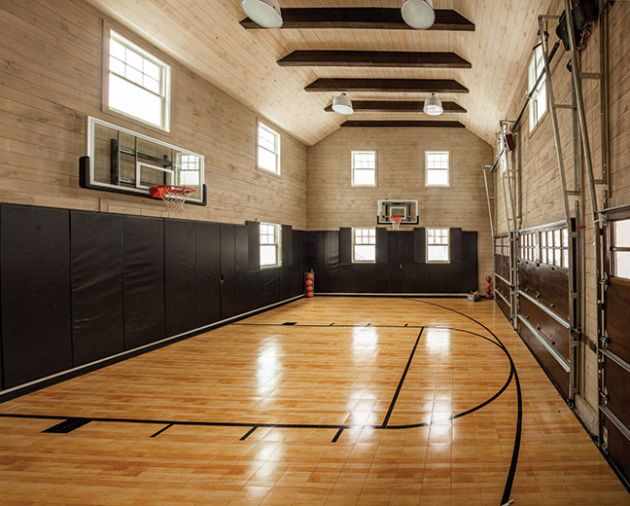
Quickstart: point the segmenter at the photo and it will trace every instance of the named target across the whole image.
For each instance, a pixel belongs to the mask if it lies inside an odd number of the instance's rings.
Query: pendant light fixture
[[[425,114],[432,116],[440,116],[443,112],[443,107],[440,99],[433,93],[425,101],[423,110]]]
[[[415,29],[428,29],[435,23],[435,12],[433,8],[432,0],[404,0],[401,9],[402,18],[408,25]]]
[[[344,93],[334,97],[332,107],[333,111],[343,115],[349,115],[353,114],[353,107],[351,99]]]
[[[278,0],[241,0],[241,8],[248,17],[257,24],[265,28],[279,28],[283,26],[283,21],[280,6]]]

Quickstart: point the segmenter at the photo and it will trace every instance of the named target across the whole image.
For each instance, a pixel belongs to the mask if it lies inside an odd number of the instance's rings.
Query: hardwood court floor
[[[296,302],[2,404],[0,414],[0,504],[345,504],[500,505],[514,457],[518,418],[517,373],[522,393],[522,435],[511,495],[517,505],[630,505],[629,496],[502,314],[491,302],[472,303],[459,299],[319,298]],[[67,433],[41,432],[72,417]],[[447,308],[465,313],[486,325],[497,337],[474,321]]]

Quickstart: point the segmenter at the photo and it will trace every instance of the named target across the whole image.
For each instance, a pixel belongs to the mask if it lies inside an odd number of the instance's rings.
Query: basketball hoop
[[[401,223],[404,217],[400,215],[396,216],[390,216],[390,221],[392,226],[392,230],[399,230],[400,226]]]
[[[192,188],[178,185],[159,185],[151,187],[150,192],[151,197],[155,199],[160,199],[164,202],[165,206],[168,211],[175,210],[179,211],[183,210],[187,195],[188,195],[194,191]]]

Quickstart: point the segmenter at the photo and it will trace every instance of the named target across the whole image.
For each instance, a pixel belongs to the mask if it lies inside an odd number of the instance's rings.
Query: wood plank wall
[[[282,177],[269,175],[256,169],[256,128],[258,115],[140,38],[117,26],[112,25],[172,66],[172,111],[171,132],[167,133],[144,127],[137,122],[101,111],[101,58],[104,15],[81,0],[28,0],[1,0],[0,5],[0,163],[0,201],[58,207],[149,215],[165,215],[162,203],[136,197],[81,189],[78,180],[78,158],[86,153],[86,117],[91,115],[203,154],[206,158],[207,207],[187,206],[180,216],[191,219],[239,223],[249,220],[269,221],[291,225],[299,229],[306,229],[306,147],[287,133],[282,131]]]
[[[339,130],[314,146],[308,148],[308,221],[310,230],[335,230],[341,227],[364,226],[375,226],[378,199],[417,199],[419,203],[420,224],[427,227],[460,227],[466,231],[478,231],[479,286],[483,286],[483,278],[492,271],[492,259],[488,213],[483,182],[482,166],[492,161],[492,147],[466,129],[427,128],[348,128]],[[424,184],[424,154],[427,150],[451,152],[451,186],[447,188],[426,188]],[[351,183],[351,154],[352,150],[375,150],[377,154],[377,188],[352,188]]]
[[[630,52],[630,40],[627,35],[630,28],[630,2],[616,2],[609,11],[609,65],[611,180],[608,207],[630,203],[630,174],[629,165],[630,135],[630,87],[628,59]],[[551,118],[548,113],[539,125],[530,133],[528,116],[524,118],[519,137],[519,154],[514,154],[514,165],[521,173],[520,203],[523,229],[564,219]],[[585,225],[582,245],[584,324],[587,340],[596,341],[596,301],[592,219],[585,172],[577,165],[577,185],[582,189],[579,198],[581,222]],[[583,402],[577,404],[585,420],[593,429],[596,422],[596,407],[598,403],[597,370],[597,356],[586,345],[579,350],[583,366],[581,388]],[[598,81],[586,81],[583,85],[586,112],[592,151],[595,178],[602,177],[602,153],[600,141],[600,102]],[[554,89],[557,103],[571,103],[571,78],[566,66],[571,57],[561,48],[552,66]],[[559,109],[558,114],[563,144],[567,181],[570,188],[575,185],[571,111]],[[582,72],[599,72],[599,28],[596,24],[586,47],[581,54]],[[527,73],[528,61],[523,61],[521,75],[515,88],[514,101],[503,117],[514,120],[522,105],[527,89]],[[498,232],[505,232],[508,227],[505,219],[503,187],[497,180],[496,218]],[[534,46],[538,25],[524,28]],[[557,0],[548,13],[557,15],[563,11],[562,2]],[[598,192],[599,208],[603,208],[604,196],[601,187]],[[553,34],[555,30],[555,24],[549,31]],[[550,39],[553,45],[554,35]]]

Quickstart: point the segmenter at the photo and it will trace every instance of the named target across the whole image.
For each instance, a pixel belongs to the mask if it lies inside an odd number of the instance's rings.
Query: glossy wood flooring
[[[630,505],[628,494],[522,342],[492,302],[471,303],[463,299],[321,298],[296,302],[2,404],[0,410],[0,504],[345,504],[500,505],[507,492],[517,505]],[[519,410],[517,379],[522,392],[522,436],[518,438]],[[60,423],[67,433],[41,432]]]

